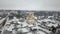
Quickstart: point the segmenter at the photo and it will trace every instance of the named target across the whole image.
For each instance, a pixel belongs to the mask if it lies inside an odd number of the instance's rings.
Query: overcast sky
[[[11,9],[14,10],[12,9],[21,10],[53,10],[60,11],[60,0],[0,0],[0,9]]]

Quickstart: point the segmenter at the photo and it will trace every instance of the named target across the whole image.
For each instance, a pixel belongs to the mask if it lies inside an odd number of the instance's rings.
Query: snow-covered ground
[[[9,22],[10,26],[6,26],[5,28],[5,30],[11,31],[15,31],[13,30],[15,26],[13,25],[17,25],[15,23],[17,22],[19,25],[18,24],[16,28],[18,28],[17,31],[22,31],[24,33],[25,32],[29,32],[26,34],[33,34],[34,32],[29,30],[29,28],[30,26],[32,30],[35,29],[36,29],[38,30],[34,33],[41,34],[51,33],[52,32],[47,29],[42,28],[41,26],[39,27],[38,25],[41,25],[42,21],[46,22],[46,26],[50,27],[53,26],[57,27],[58,26],[58,22],[57,24],[56,21],[48,19],[39,20],[37,21],[41,23],[36,23],[36,27],[35,25],[30,25],[26,23],[26,19],[24,22],[19,22],[19,20],[18,19],[14,17],[15,18],[11,20],[5,25],[7,25]],[[48,21],[50,21],[54,23],[56,24],[48,23]],[[16,21],[12,24],[10,24],[11,21]],[[21,24],[22,24],[22,25],[21,26]],[[44,27],[44,26],[43,25],[43,27]],[[46,27],[45,26],[45,28],[46,28]]]

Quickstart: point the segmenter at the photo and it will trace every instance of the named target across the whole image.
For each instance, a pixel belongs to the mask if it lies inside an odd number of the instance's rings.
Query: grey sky
[[[55,10],[60,11],[60,0],[0,0],[0,9],[11,9],[24,10]]]

